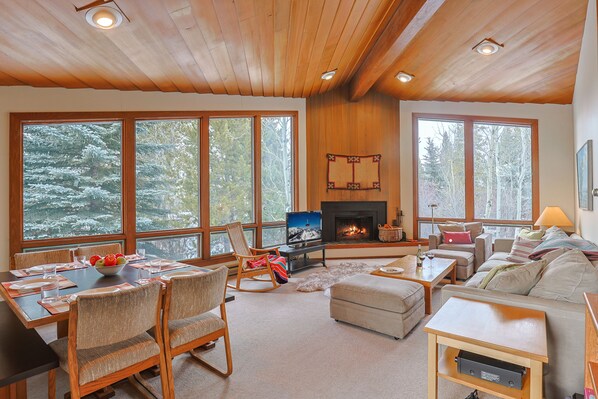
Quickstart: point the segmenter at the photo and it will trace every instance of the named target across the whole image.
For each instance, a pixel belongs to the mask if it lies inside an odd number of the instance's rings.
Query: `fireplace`
[[[348,201],[321,202],[322,214],[322,238],[324,242],[346,242],[348,243],[376,241],[378,236],[378,224],[386,224],[386,202],[382,201],[362,201],[358,202]]]

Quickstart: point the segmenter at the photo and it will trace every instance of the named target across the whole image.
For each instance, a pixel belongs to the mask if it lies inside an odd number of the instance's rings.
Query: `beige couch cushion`
[[[361,274],[363,275],[354,275],[331,286],[330,291],[331,297],[337,299],[355,303],[366,306],[398,313],[406,313],[414,306],[422,301],[424,296],[423,285],[414,282],[385,277]]]
[[[530,292],[528,296],[578,303],[584,303],[583,292],[598,293],[598,271],[580,250],[572,250],[565,253],[550,263],[544,271],[540,280]]]
[[[479,271],[470,278],[465,284],[466,288],[467,287],[477,288],[488,274],[490,272],[486,271]]]
[[[219,330],[225,327],[224,321],[219,317],[213,313],[207,312],[191,318],[175,320],[169,321],[169,328],[171,348],[174,348]]]
[[[441,258],[450,259],[454,259],[457,261],[457,265],[464,266],[468,265],[474,261],[474,255],[470,252],[447,250],[437,249],[439,250],[433,250],[429,252],[433,252],[436,257]]]
[[[464,232],[466,231],[464,226],[462,223],[454,222],[453,223],[441,224],[437,226],[441,233],[448,232]]]
[[[485,289],[523,295],[528,295],[531,289],[536,285],[540,278],[541,273],[547,263],[544,259],[539,261],[531,262],[505,271],[496,275],[488,283],[485,288]]]
[[[473,254],[475,254],[475,245],[474,243],[470,244],[445,244],[443,243],[438,246],[439,249],[443,250],[460,251],[464,251],[469,252]]]
[[[77,356],[79,364],[79,383],[83,385],[155,356],[160,353],[159,347],[153,338],[148,333],[144,333],[130,339],[114,344],[88,349],[77,350]],[[68,372],[68,357],[67,352],[68,340],[66,337],[50,343],[50,346],[58,356],[61,368]]]

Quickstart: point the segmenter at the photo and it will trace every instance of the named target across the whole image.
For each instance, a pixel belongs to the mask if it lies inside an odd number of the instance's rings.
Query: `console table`
[[[288,275],[290,278],[291,273],[321,264],[322,266],[326,267],[325,256],[326,244],[322,243],[316,244],[308,244],[304,246],[296,248],[286,245],[279,247],[279,252],[281,256],[285,257],[287,261]],[[308,253],[316,252],[318,251],[322,251],[322,261],[316,260],[310,260],[306,257]],[[298,267],[294,267],[293,257],[303,255],[303,263]]]

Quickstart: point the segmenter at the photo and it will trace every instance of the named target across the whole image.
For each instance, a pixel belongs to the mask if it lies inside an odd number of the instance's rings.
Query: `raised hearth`
[[[348,242],[352,243],[365,242],[371,242],[378,239],[378,224],[386,224],[386,212],[387,206],[385,201],[326,201],[321,203],[322,215],[322,238],[324,242],[334,242],[339,243]]]

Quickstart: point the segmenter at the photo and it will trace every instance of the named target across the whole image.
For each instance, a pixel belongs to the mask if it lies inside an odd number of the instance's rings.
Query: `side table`
[[[326,259],[325,257],[326,243],[318,243],[316,244],[308,244],[304,246],[296,248],[286,245],[279,247],[279,251],[280,255],[286,258],[287,262],[288,276],[290,277],[293,272],[301,270],[321,264],[322,266],[326,267]],[[318,251],[322,251],[322,261],[316,260],[310,260],[306,257],[308,253],[316,252]],[[293,257],[303,255],[303,263],[298,267],[294,267]]]

